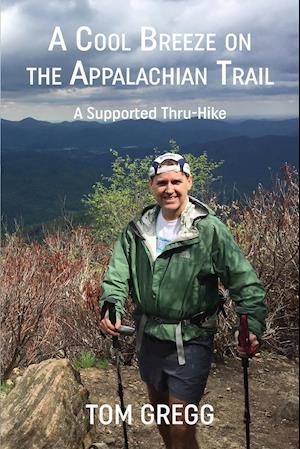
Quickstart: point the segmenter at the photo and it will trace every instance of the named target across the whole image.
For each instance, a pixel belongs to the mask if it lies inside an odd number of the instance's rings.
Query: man
[[[203,394],[210,368],[213,349],[213,336],[216,330],[216,320],[220,304],[218,289],[219,280],[229,289],[231,297],[235,301],[237,314],[247,313],[249,318],[250,341],[253,347],[258,347],[258,339],[264,329],[265,307],[263,302],[264,291],[254,271],[234,241],[228,230],[207,206],[188,195],[192,187],[192,178],[189,165],[180,154],[167,153],[155,159],[150,169],[150,187],[158,203],[143,210],[140,220],[128,224],[117,241],[103,284],[102,306],[105,300],[115,300],[117,316],[115,327],[106,316],[100,323],[102,331],[113,336],[118,335],[117,331],[121,324],[124,303],[130,293],[136,305],[135,316],[138,325],[137,348],[141,378],[146,382],[151,405],[166,404],[172,409],[173,404],[181,404],[183,410],[190,404],[198,404]],[[170,413],[170,423],[162,422],[158,427],[167,449],[199,449],[195,435],[195,426],[188,423],[174,424]],[[240,356],[244,351],[239,348]]]

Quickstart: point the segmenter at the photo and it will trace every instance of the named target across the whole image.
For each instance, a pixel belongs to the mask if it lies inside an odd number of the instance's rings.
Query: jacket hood
[[[215,212],[206,205],[206,204],[191,196],[189,196],[189,201],[186,207],[181,216],[181,220],[182,224],[189,224],[185,222],[190,222],[190,225],[196,218],[203,218],[210,214],[211,215],[215,215]],[[140,221],[150,225],[155,222],[160,210],[159,204],[152,204],[143,209],[143,210],[138,221]]]
[[[175,241],[180,241],[192,239],[198,236],[199,233],[195,223],[198,219],[202,219],[215,213],[206,205],[193,197],[189,196],[189,200],[183,212],[180,217],[181,229]],[[138,221],[131,222],[131,225],[142,239],[144,239],[154,260],[156,257],[156,220],[160,210],[159,204],[147,206],[143,211]]]

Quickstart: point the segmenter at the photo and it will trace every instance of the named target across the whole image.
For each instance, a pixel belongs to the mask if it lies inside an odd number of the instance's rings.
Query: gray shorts
[[[189,342],[184,343],[185,365],[179,365],[177,355],[176,344],[168,341],[162,341],[144,334],[141,349],[138,358],[140,373],[142,380],[148,384],[152,385],[158,392],[169,392],[169,394],[178,399],[189,403],[198,405],[204,392],[211,365],[213,350],[213,336],[200,337]]]

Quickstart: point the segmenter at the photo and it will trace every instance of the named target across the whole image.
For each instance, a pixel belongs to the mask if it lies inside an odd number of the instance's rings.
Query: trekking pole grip
[[[108,317],[111,323],[115,326],[116,322],[116,306],[115,308],[116,301],[114,298],[110,297],[105,300],[101,309],[101,319],[105,318],[108,310]],[[113,346],[115,349],[118,345],[118,337],[113,337]]]
[[[110,303],[109,306],[109,319],[114,326],[115,326],[116,322],[116,310],[115,305],[114,303]],[[116,349],[119,348],[118,338],[117,336],[113,336],[112,339],[113,343],[113,347]]]
[[[116,323],[116,312],[115,305],[113,304],[111,304],[109,308],[109,319],[114,326]]]
[[[246,357],[243,358],[251,358],[255,353],[255,348],[252,347],[249,336],[248,321],[248,315],[246,314],[241,314],[240,317],[240,322],[238,339],[239,345],[240,346],[244,349],[246,353]]]

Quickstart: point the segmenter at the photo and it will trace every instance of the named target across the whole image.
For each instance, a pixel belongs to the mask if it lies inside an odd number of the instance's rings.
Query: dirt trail
[[[250,363],[249,377],[251,408],[251,449],[299,449],[298,436],[298,422],[280,417],[279,411],[288,395],[298,396],[298,365],[282,357],[255,357]],[[245,433],[243,419],[243,378],[242,369],[239,361],[232,360],[224,364],[218,364],[211,372],[205,394],[200,405],[209,404],[213,406],[214,412],[214,419],[211,425],[197,424],[197,436],[201,448],[210,449],[243,449],[245,445]],[[148,403],[145,386],[140,380],[137,366],[124,366],[122,372],[126,405],[132,404],[132,424],[128,426],[130,449],[158,449],[164,447],[155,425],[146,425],[141,422],[141,408],[143,404]],[[99,404],[118,404],[116,389],[117,380],[114,366],[110,365],[107,370],[98,370],[94,368],[81,370],[81,380],[90,392],[90,403]],[[112,448],[122,448],[122,427],[113,423],[106,425],[100,424],[97,420],[91,431],[92,439],[99,442],[104,441]]]

